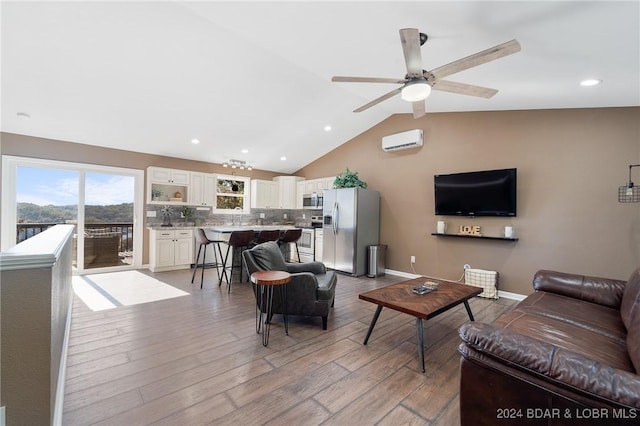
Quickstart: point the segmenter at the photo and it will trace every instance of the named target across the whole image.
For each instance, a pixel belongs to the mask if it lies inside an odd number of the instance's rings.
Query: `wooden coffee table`
[[[378,305],[370,325],[363,344],[366,345],[383,307],[385,307],[411,315],[416,317],[419,362],[423,373],[425,372],[424,363],[423,319],[428,320],[463,302],[470,320],[475,321],[467,300],[481,293],[484,289],[449,281],[421,277],[380,288],[360,294],[358,298]],[[425,283],[427,281],[438,283],[438,289],[423,295],[416,294],[412,291],[414,287]]]

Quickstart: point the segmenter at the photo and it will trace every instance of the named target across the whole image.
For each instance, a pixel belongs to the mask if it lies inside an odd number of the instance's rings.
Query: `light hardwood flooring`
[[[281,316],[275,315],[268,347],[264,347],[255,331],[255,301],[248,283],[234,284],[229,295],[225,284],[220,288],[215,281],[215,270],[207,269],[203,291],[198,284],[190,284],[190,270],[147,274],[192,294],[166,300],[96,312],[90,311],[76,296],[74,303],[68,358],[63,419],[63,425],[386,425],[459,425],[459,378],[458,329],[468,318],[462,304],[425,323],[425,373],[421,373],[418,364],[415,317],[387,309],[383,310],[367,346],[362,344],[376,305],[359,300],[358,293],[405,279],[388,275],[377,279],[339,275],[334,309],[329,318],[327,331],[322,330],[320,318],[291,317],[288,337],[284,332]],[[490,322],[514,305],[514,301],[503,299],[496,301],[474,298],[469,302],[476,320]]]

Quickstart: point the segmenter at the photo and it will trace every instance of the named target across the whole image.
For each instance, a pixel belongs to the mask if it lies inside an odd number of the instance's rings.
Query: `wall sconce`
[[[241,170],[245,170],[251,171],[253,166],[247,165],[246,161],[231,159],[229,160],[222,163],[223,168],[224,167],[230,167],[233,169],[239,168]]]
[[[634,185],[631,179],[631,172],[633,167],[640,167],[640,163],[635,165],[629,165],[629,179],[627,184],[619,187],[618,192],[618,201],[621,203],[636,203],[640,202],[640,187]]]

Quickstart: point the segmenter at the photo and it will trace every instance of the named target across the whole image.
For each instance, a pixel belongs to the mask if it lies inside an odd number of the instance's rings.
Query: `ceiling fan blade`
[[[431,89],[460,94],[485,98],[490,98],[496,94],[499,90],[479,86],[456,82],[445,80],[437,80]]]
[[[361,112],[387,99],[388,99],[401,92],[402,87],[399,87],[387,93],[360,107],[353,111],[354,112]]]
[[[421,117],[425,115],[425,101],[423,100],[421,101],[412,102],[413,111],[413,115],[414,119],[420,118]]]
[[[422,62],[420,47],[420,34],[418,30],[413,28],[400,29],[400,36],[407,69],[407,73],[409,77],[420,77],[423,75]]]
[[[434,78],[439,79],[488,62],[513,54],[521,50],[520,44],[515,39],[504,43],[474,54],[450,63],[432,70],[430,72],[436,77]]]
[[[400,80],[392,78],[386,78],[364,77],[351,77],[339,76],[335,76],[330,80],[333,82],[352,82],[375,83],[392,83],[401,84],[405,83],[405,80]]]

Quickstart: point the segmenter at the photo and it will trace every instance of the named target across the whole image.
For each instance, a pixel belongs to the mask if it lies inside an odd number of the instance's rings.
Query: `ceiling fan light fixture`
[[[418,79],[419,80],[410,81],[405,84],[401,91],[401,98],[406,101],[411,102],[421,101],[425,99],[430,95],[431,91],[431,86],[426,80]]]

